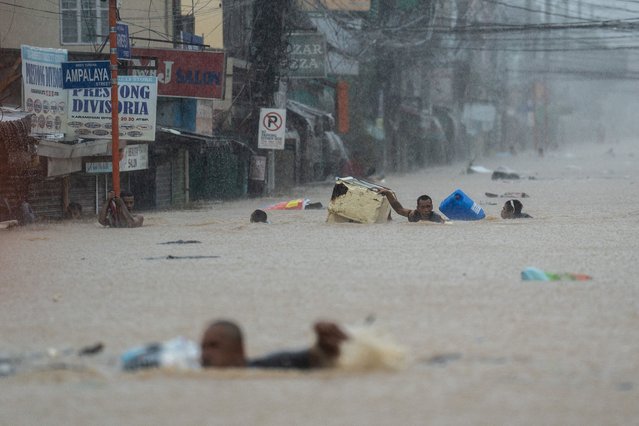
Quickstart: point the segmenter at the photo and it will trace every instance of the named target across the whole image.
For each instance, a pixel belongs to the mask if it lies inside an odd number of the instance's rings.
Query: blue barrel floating
[[[456,189],[455,191],[440,203],[439,210],[451,220],[463,220],[467,221],[484,219],[485,215],[484,210],[460,189]]]

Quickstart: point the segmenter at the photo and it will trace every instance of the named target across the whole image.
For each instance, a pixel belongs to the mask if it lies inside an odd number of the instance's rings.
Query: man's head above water
[[[205,331],[201,343],[201,363],[202,367],[215,367],[219,368],[230,367],[244,367],[246,364],[244,349],[242,332],[239,326],[233,322],[226,320],[219,320],[211,323]]]
[[[424,216],[428,216],[433,210],[433,203],[431,197],[427,195],[421,195],[417,200],[416,210],[418,211],[420,215]]]
[[[120,197],[129,211],[129,212],[133,210],[134,206],[134,196],[131,192],[127,191],[121,191]]]

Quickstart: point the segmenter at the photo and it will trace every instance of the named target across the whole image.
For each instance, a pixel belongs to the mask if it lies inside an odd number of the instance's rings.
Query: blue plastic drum
[[[463,220],[467,221],[484,219],[485,215],[483,209],[462,191],[458,189],[440,203],[439,210],[451,220]]]

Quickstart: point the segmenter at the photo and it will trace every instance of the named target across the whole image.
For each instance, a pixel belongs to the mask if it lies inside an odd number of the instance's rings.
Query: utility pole
[[[249,60],[251,64],[250,89],[254,110],[254,116],[259,118],[260,108],[277,106],[285,109],[286,99],[286,85],[281,80],[280,65],[286,54],[286,16],[292,5],[291,0],[256,0],[253,6],[253,14],[252,33],[249,48]],[[267,193],[273,193],[275,180],[275,157],[273,149],[268,149],[267,154],[267,180],[265,189]]]
[[[548,106],[549,108],[549,87],[548,74],[550,70],[550,35],[548,31],[546,31],[544,47],[544,61],[545,71],[544,75],[543,96],[544,125],[543,132],[542,149],[547,150],[549,143]],[[546,0],[545,9],[545,20],[548,25],[551,21],[551,0]]]
[[[118,112],[119,108],[118,93],[118,71],[117,48],[117,31],[116,0],[109,0],[109,35],[110,55],[111,77],[111,93],[112,125],[111,129],[112,137],[112,180],[113,190],[116,196],[120,196],[119,156],[119,116]]]

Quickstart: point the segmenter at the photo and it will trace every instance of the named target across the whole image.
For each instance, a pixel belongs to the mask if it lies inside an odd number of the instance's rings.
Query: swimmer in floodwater
[[[201,342],[201,366],[205,368],[240,368],[245,367],[264,368],[297,369],[325,368],[334,366],[340,354],[340,346],[348,337],[337,324],[330,322],[318,322],[313,325],[316,336],[316,343],[306,350],[277,352],[257,359],[247,359],[245,355],[242,331],[236,323],[226,320],[218,320],[211,323],[204,332]]]
[[[407,217],[409,222],[429,221],[439,223],[444,223],[445,221],[441,216],[433,211],[433,203],[431,197],[427,195],[418,196],[416,209],[412,210],[403,207],[391,190],[387,189],[382,189],[377,192],[387,197],[390,204],[397,214]]]
[[[504,205],[501,212],[501,217],[504,219],[531,218],[533,217],[523,212],[522,213],[523,205],[517,198],[512,200],[508,200]]]
[[[268,223],[267,214],[264,210],[257,209],[251,214],[250,218],[250,222],[253,223]]]

